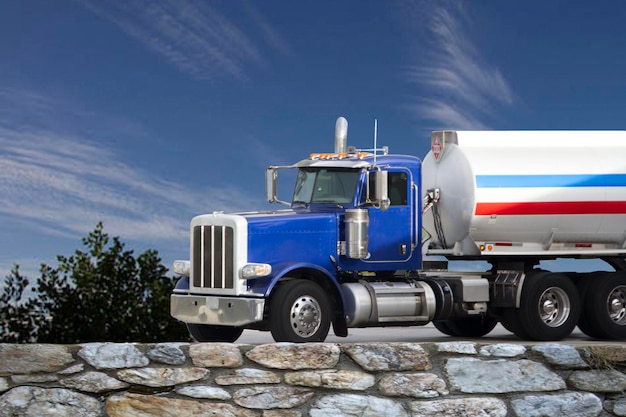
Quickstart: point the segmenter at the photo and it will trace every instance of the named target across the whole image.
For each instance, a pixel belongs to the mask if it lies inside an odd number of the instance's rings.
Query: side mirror
[[[278,201],[277,196],[277,181],[278,173],[276,168],[271,166],[266,169],[265,178],[266,176],[266,201],[269,203],[273,203]]]
[[[375,201],[382,205],[386,201],[388,204],[388,171],[379,170],[375,172],[375,184],[376,182],[375,191]]]
[[[390,202],[388,196],[388,171],[377,170],[375,171],[371,171],[368,176],[374,175],[368,179],[368,201],[384,211],[388,209],[390,205]]]

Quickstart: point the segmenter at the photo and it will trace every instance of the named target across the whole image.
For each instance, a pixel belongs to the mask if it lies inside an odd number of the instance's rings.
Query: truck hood
[[[240,213],[246,219],[248,226],[248,262],[254,262],[269,263],[275,265],[285,262],[298,262],[311,263],[322,266],[331,267],[330,256],[337,257],[337,243],[340,237],[338,225],[340,213],[333,211],[314,212],[310,211],[281,210],[268,212]]]

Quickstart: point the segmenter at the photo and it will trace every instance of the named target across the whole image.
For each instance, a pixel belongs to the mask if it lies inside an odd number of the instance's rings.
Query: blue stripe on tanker
[[[626,186],[626,174],[582,174],[580,175],[477,175],[476,180],[477,188],[519,188],[552,187],[621,187]]]

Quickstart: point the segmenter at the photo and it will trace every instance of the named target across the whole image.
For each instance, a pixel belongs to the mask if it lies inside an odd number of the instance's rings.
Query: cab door
[[[413,252],[413,244],[415,240],[416,228],[416,220],[414,205],[415,198],[411,186],[413,182],[410,170],[401,168],[388,169],[388,191],[390,204],[387,210],[376,207],[369,207],[369,232],[368,247],[369,257],[362,262],[383,265],[392,262],[405,262],[411,259]],[[402,269],[401,265],[392,267],[392,269]]]

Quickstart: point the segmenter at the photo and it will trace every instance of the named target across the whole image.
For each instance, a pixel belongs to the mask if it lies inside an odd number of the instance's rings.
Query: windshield
[[[360,172],[358,169],[335,168],[301,168],[298,173],[292,203],[327,203],[344,204],[352,202]]]

